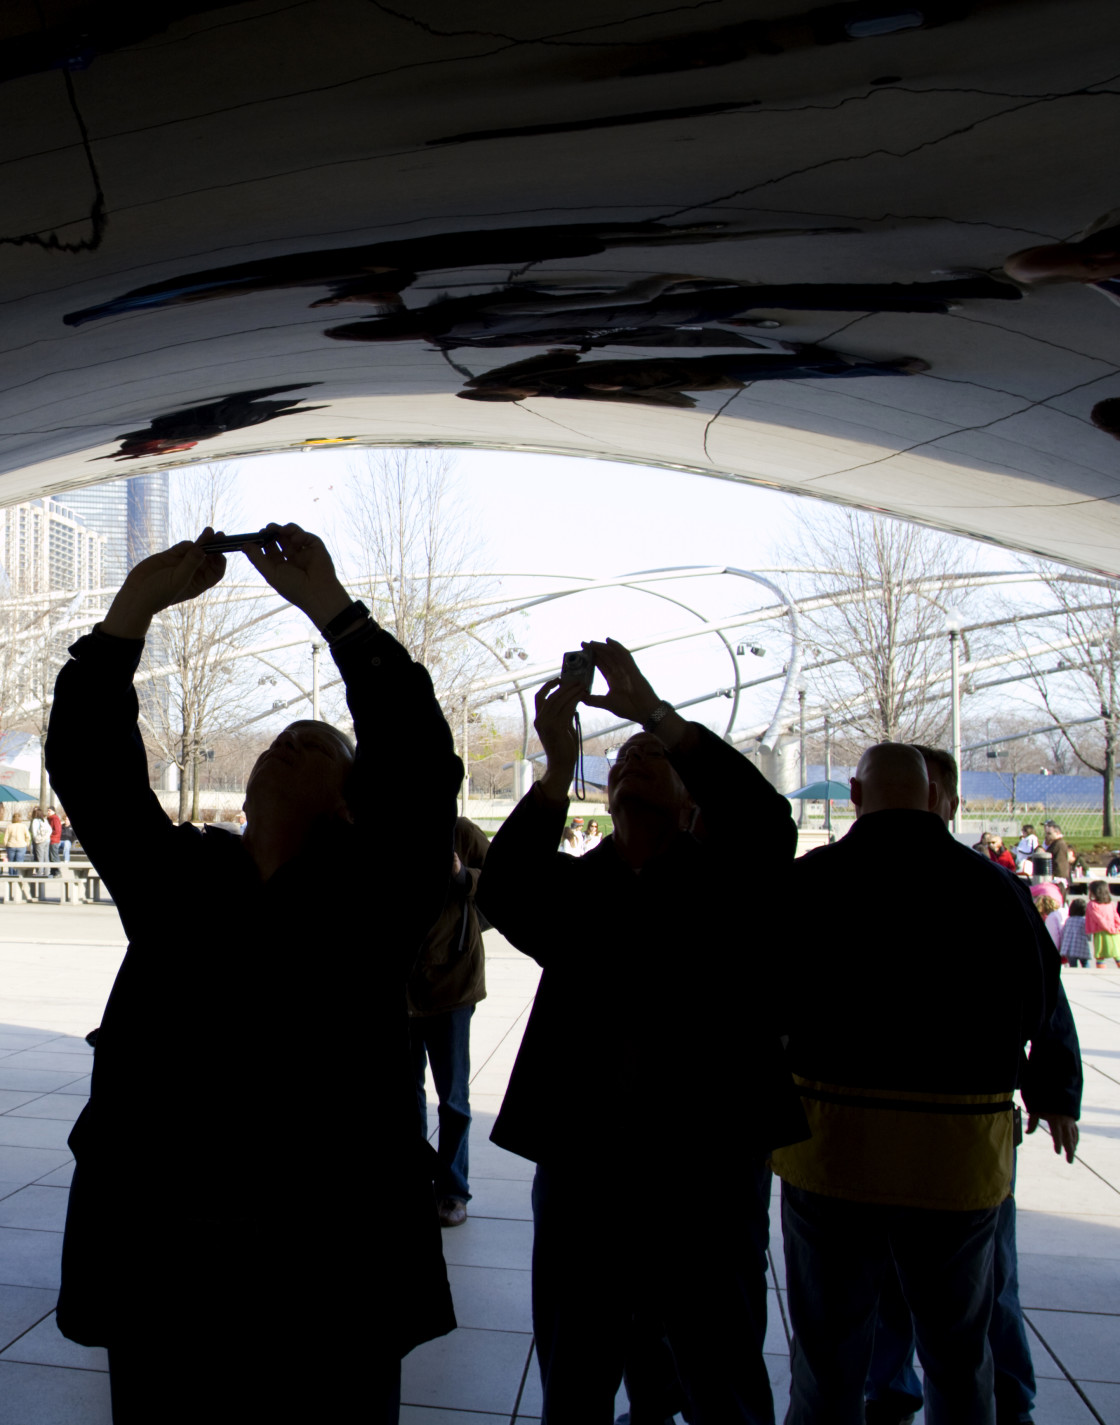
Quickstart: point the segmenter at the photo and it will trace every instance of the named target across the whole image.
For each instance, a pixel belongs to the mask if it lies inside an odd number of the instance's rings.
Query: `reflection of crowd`
[[[1035,1383],[1015,1279],[1014,1181],[1020,1094],[1029,1134],[1042,1123],[1071,1163],[1077,1147],[1081,1060],[1053,940],[1022,879],[959,845],[947,829],[958,802],[956,762],[943,750],[887,743],[866,749],[851,784],[856,820],[843,839],[799,858],[789,804],[737,750],[660,699],[625,647],[586,643],[608,691],[553,680],[536,695],[545,771],[491,840],[454,812],[462,770],[427,675],[341,586],[323,542],[294,526],[271,526],[244,551],[264,579],[322,631],[345,681],[357,743],[330,724],[302,719],[283,730],[251,771],[244,834],[171,823],[149,791],[132,682],[152,617],[218,583],[225,560],[187,543],[141,562],[58,676],[46,749],[48,769],[132,937],[98,1032],[91,1098],[70,1139],[76,1157],[57,1322],[71,1340],[107,1347],[115,1419],[147,1420],[174,1378],[177,1398],[161,1419],[279,1419],[343,1418],[359,1394],[374,1425],[398,1421],[401,1357],[456,1324],[440,1238],[469,1214],[470,1018],[485,989],[481,931],[487,920],[543,971],[491,1138],[534,1164],[533,1328],[547,1421],[607,1421],[624,1378],[636,1421],[683,1415],[694,1425],[769,1425],[776,1417],[765,1359],[772,1180],[778,1174],[793,1352],[788,1425],[880,1419],[898,1393],[934,1425],[991,1425],[997,1408],[1029,1416]],[[968,944],[966,981],[939,916],[914,917],[901,959],[895,918],[841,917],[788,953],[790,907],[874,904],[899,845],[909,846],[932,884],[950,884]],[[605,788],[611,833],[568,814],[580,701],[639,727],[614,758]],[[322,933],[322,845],[364,874],[375,897],[362,946]],[[302,1046],[271,1095],[256,1088],[278,1025],[292,1026]],[[403,763],[367,756],[405,724],[419,755]],[[1107,938],[1116,910],[1090,893],[1085,931]],[[157,900],[131,849],[137,840],[161,863],[164,891]],[[320,1170],[359,1131],[361,1172]],[[206,1046],[152,1074],[168,1036]],[[427,1071],[439,1097],[439,1151],[427,1145]],[[101,813],[105,768],[112,770],[119,814],[110,825]],[[205,915],[168,915],[166,885]],[[746,867],[768,887],[743,911]],[[331,1094],[306,1063],[332,1065]],[[215,951],[199,924],[222,927]]]

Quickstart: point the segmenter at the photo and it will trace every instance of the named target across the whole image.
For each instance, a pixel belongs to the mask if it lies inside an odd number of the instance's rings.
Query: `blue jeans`
[[[1030,1422],[1037,1388],[1028,1338],[1019,1298],[1017,1269],[1015,1187],[1016,1156],[1011,1193],[998,1208],[994,1252],[994,1301],[988,1336],[994,1363],[996,1412],[998,1425],[1026,1425]],[[873,1355],[866,1393],[869,1400],[903,1396],[912,1401],[911,1410],[921,1409],[922,1387],[914,1368],[914,1334],[911,1313],[899,1286],[897,1272],[887,1272],[880,1300]]]
[[[26,858],[28,848],[24,847],[20,848],[16,848],[12,847],[7,849],[7,857],[10,864],[19,864],[24,862]],[[15,876],[15,872],[9,870],[5,873],[9,876]]]
[[[439,1166],[434,1186],[437,1199],[452,1197],[468,1202],[471,1197],[468,1184],[470,1109],[469,1100],[470,1056],[469,1052],[470,1026],[475,1007],[471,1005],[440,1014],[410,1018],[410,1035],[422,1134],[427,1139],[428,1131],[425,1067],[430,1066],[439,1102]]]
[[[928,1425],[994,1425],[994,1370],[987,1336],[993,1301],[993,1259],[997,1209],[957,1212],[881,1206],[830,1198],[782,1184],[782,1215],[791,1323],[793,1331],[791,1401],[785,1425],[863,1425],[864,1391],[873,1351],[877,1307],[883,1281],[893,1262],[914,1318],[918,1354],[925,1373],[925,1409]]]
[[[532,1294],[534,1330],[544,1398],[542,1425],[612,1425],[614,1400],[626,1367],[638,1367],[634,1347],[666,1337],[692,1425],[774,1425],[773,1402],[764,1356],[770,1173],[760,1158],[737,1163],[734,1211],[729,1213],[725,1164],[695,1168],[691,1182],[682,1177],[666,1188],[663,1163],[660,1192],[651,1191],[640,1155],[622,1164],[597,1156],[569,1169],[538,1165],[533,1186],[534,1237]],[[643,1378],[639,1385],[659,1390],[659,1383]],[[620,1145],[619,1159],[631,1157]]]

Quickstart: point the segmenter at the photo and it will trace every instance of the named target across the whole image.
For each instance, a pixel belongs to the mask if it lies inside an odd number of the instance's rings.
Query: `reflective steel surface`
[[[1119,574],[1120,420],[1104,402],[1120,396],[1120,306],[1108,284],[1120,261],[1111,233],[1120,96],[1120,17],[1113,2],[884,4],[702,3],[663,5],[583,0],[567,4],[259,0],[154,6],[12,5],[0,10],[0,500],[9,501],[185,462],[327,443],[438,443],[607,456],[767,484],[897,514]],[[1058,253],[1010,262],[1013,253],[1065,243]]]

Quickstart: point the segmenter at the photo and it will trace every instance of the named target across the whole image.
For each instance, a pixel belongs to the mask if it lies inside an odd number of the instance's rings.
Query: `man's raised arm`
[[[149,784],[147,758],[138,724],[139,703],[132,683],[151,621],[163,608],[205,592],[222,578],[226,562],[221,555],[206,555],[200,545],[214,532],[208,529],[196,542],[184,541],[139,563],[126,578],[103,621],[70,648],[71,657],[57,678],[45,752],[50,781],[67,811],[81,843],[125,914],[154,879],[136,863],[134,847],[142,846],[146,856],[157,856],[170,844],[174,829]],[[113,815],[106,815],[106,796],[111,790]]]

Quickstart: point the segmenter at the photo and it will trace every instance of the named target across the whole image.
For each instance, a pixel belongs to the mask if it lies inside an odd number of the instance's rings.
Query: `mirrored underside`
[[[1106,279],[1012,283],[1002,269],[1012,253],[1060,243],[1107,255],[1120,101],[1120,23],[1112,0],[804,6],[804,0],[662,5],[576,0],[562,8],[443,0],[277,3],[151,6],[167,19],[122,19],[116,6],[8,7],[0,21],[0,312],[0,500],[7,502],[173,465],[330,443],[431,443],[608,457],[772,486],[895,514],[1112,574],[1120,573],[1120,445],[1090,414],[1120,394],[1120,306]]]

